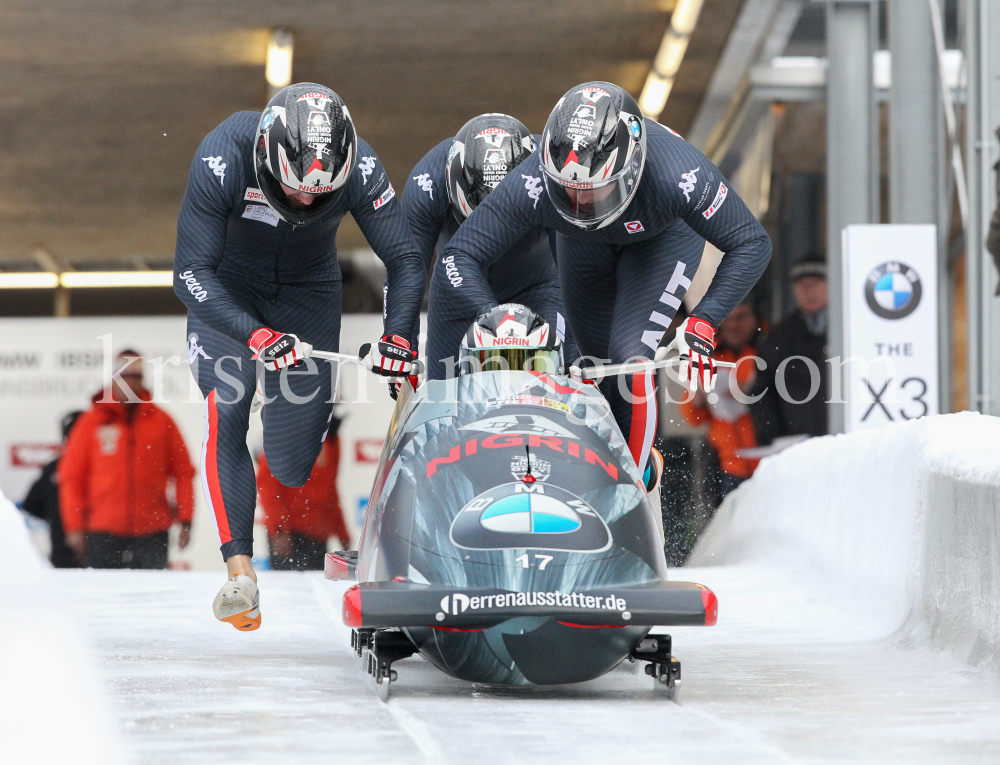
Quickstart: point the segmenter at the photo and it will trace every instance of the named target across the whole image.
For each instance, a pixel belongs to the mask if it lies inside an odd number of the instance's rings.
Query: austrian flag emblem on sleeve
[[[389,186],[380,197],[373,202],[373,207],[376,211],[378,209],[390,201],[395,195],[394,189],[391,182]]]

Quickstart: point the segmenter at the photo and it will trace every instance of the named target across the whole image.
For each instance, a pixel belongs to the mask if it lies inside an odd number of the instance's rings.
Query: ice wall
[[[762,462],[753,478],[727,499],[693,553],[689,566],[753,562],[766,563],[817,583],[820,597],[834,598],[888,632],[904,626],[926,626],[936,647],[950,649],[965,660],[1000,662],[1000,418],[964,413],[926,418],[859,433],[812,439]]]
[[[122,761],[103,711],[104,705],[90,661],[77,638],[70,609],[60,607],[57,573],[46,566],[33,546],[20,513],[0,491],[0,761],[7,763],[75,763],[113,763]]]

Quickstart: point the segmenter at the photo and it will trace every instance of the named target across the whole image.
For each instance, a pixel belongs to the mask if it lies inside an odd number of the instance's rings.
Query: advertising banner
[[[43,466],[58,455],[60,447],[59,420],[68,412],[90,408],[92,398],[110,379],[113,355],[125,348],[133,349],[145,356],[145,386],[154,393],[156,403],[174,418],[185,438],[192,464],[199,469],[205,425],[205,402],[193,379],[187,359],[186,317],[133,317],[0,319],[0,333],[18,340],[0,353],[0,490],[14,502],[21,502]],[[343,367],[340,378],[341,447],[338,488],[342,509],[355,543],[377,465],[377,456],[394,407],[385,383],[360,367]],[[185,551],[171,550],[171,564],[187,568],[223,568],[216,523],[205,502],[199,477],[195,492],[195,515],[191,543]],[[363,343],[375,341],[382,333],[381,315],[358,314],[343,316],[341,350],[354,353]],[[262,443],[260,417],[252,414],[247,442],[252,455],[258,455]],[[266,551],[261,529],[255,532],[255,554]]]
[[[846,431],[851,432],[938,413],[937,239],[935,225],[853,225],[845,228],[843,234],[845,352],[842,368],[843,397],[847,404]]]

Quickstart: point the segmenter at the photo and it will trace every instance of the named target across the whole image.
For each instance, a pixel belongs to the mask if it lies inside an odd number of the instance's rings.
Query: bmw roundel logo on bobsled
[[[466,505],[456,517],[451,527],[450,537],[457,546],[469,549],[494,549],[523,548],[595,553],[609,550],[612,540],[607,525],[594,509],[570,492],[557,486],[519,481],[502,485],[481,494]]]
[[[394,663],[417,652],[439,670],[466,681],[504,685],[559,684],[593,680],[626,661],[644,661],[656,687],[676,699],[680,686],[680,666],[666,634],[649,635],[653,626],[715,624],[718,604],[712,591],[696,583],[668,581],[660,523],[645,491],[640,472],[599,388],[567,376],[557,335],[543,319],[522,306],[508,304],[479,319],[462,344],[459,377],[403,386],[390,424],[368,504],[358,552],[328,554],[326,577],[358,580],[343,596],[343,620],[352,630],[352,643],[384,699],[395,676]]]

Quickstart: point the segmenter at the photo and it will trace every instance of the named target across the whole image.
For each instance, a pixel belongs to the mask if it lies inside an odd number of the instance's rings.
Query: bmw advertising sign
[[[935,225],[849,225],[843,232],[844,281],[844,361],[841,365],[842,383],[847,406],[845,425],[847,431],[867,429],[938,413],[937,235]]]
[[[908,265],[897,261],[889,261],[880,264],[869,273],[866,280],[865,295],[868,306],[878,316],[888,319],[901,319],[911,314],[919,305],[922,295],[922,285],[917,271]]]

